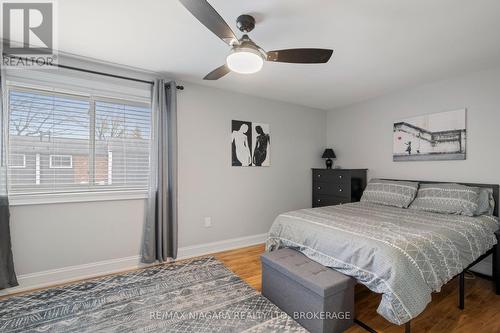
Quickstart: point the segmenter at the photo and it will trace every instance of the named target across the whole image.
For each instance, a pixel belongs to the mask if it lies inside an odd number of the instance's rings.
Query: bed
[[[382,294],[382,299],[377,312],[389,321],[398,325],[406,323],[420,314],[431,300],[431,293],[440,291],[441,287],[457,275],[463,274],[464,270],[494,251],[498,241],[496,233],[500,226],[498,219],[498,185],[480,184],[463,184],[471,186],[493,188],[495,202],[497,203],[493,217],[485,215],[474,217],[459,215],[434,213],[411,209],[393,207],[364,202],[310,209],[303,209],[282,214],[277,217],[270,230],[266,248],[272,250],[283,247],[294,248],[317,262],[354,278],[374,292]],[[494,252],[494,264],[498,259],[498,254]],[[496,266],[493,273],[498,276]]]

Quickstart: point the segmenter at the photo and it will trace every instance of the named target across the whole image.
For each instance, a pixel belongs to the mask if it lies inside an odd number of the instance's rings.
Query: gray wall
[[[322,165],[321,155],[326,138],[325,112],[236,94],[189,85],[186,90],[179,94],[179,153],[179,184],[180,198],[179,229],[181,245],[199,244],[224,239],[267,232],[273,220],[279,213],[293,209],[311,207],[311,167]],[[231,167],[231,132],[231,119],[256,121],[270,124],[271,138],[271,166],[254,168],[244,167]],[[212,216],[213,228],[205,229],[202,225],[204,216]]]
[[[327,117],[327,144],[334,148],[337,156],[337,164],[343,167],[369,168],[369,177],[390,177],[395,178],[446,181],[458,181],[500,184],[500,157],[498,145],[500,141],[500,68],[496,68],[418,87],[340,109],[329,111]],[[393,122],[404,117],[459,109],[467,108],[467,159],[463,161],[446,161],[392,162]]]
[[[47,204],[11,207],[11,233],[15,268],[18,275],[96,262],[111,259],[135,256],[139,253],[142,228],[142,221],[144,214],[144,200],[125,200],[121,201],[110,201],[56,204]]]
[[[267,232],[275,216],[283,211],[309,207],[311,202],[310,168],[322,165],[321,154],[326,138],[326,112],[317,110],[233,93],[185,83],[186,89],[178,94],[179,128],[179,239],[181,247],[258,234]],[[144,209],[144,200],[115,201],[19,206],[11,207],[11,218],[13,250],[17,274],[24,274],[106,260],[139,255]],[[231,168],[230,149],[231,119],[265,122],[271,125],[271,167],[253,168]],[[204,216],[211,216],[213,225],[210,229],[203,226]]]
[[[369,177],[389,177],[446,181],[467,181],[471,182],[500,183],[498,142],[500,142],[500,132],[498,127],[500,123],[500,68],[497,68],[423,86],[393,94],[363,103],[328,112],[327,119],[327,143],[335,149],[338,164],[344,167],[369,168]],[[404,117],[467,108],[467,159],[463,161],[392,162],[393,122]]]

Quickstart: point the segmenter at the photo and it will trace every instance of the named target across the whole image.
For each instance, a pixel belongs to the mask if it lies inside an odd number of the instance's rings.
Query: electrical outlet
[[[212,226],[212,222],[211,217],[205,217],[204,220],[204,225],[207,229],[208,228]]]

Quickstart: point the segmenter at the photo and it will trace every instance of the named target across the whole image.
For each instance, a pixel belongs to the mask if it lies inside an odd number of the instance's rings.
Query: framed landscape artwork
[[[466,109],[451,111],[425,115],[409,118],[395,122],[393,126],[393,161],[419,161],[424,160],[428,161],[439,160],[462,160],[466,159]]]
[[[232,162],[232,166],[259,166],[270,166],[270,129],[269,124],[257,123],[246,121],[233,120],[232,123],[231,146]]]

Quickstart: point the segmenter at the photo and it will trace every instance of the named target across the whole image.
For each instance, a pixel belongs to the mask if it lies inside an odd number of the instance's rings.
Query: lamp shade
[[[235,48],[227,57],[226,62],[228,67],[234,72],[242,74],[252,74],[257,72],[261,70],[263,66],[264,61],[260,52],[251,48]]]
[[[336,156],[333,150],[334,149],[325,149],[324,154],[323,152],[322,158],[336,158]]]

